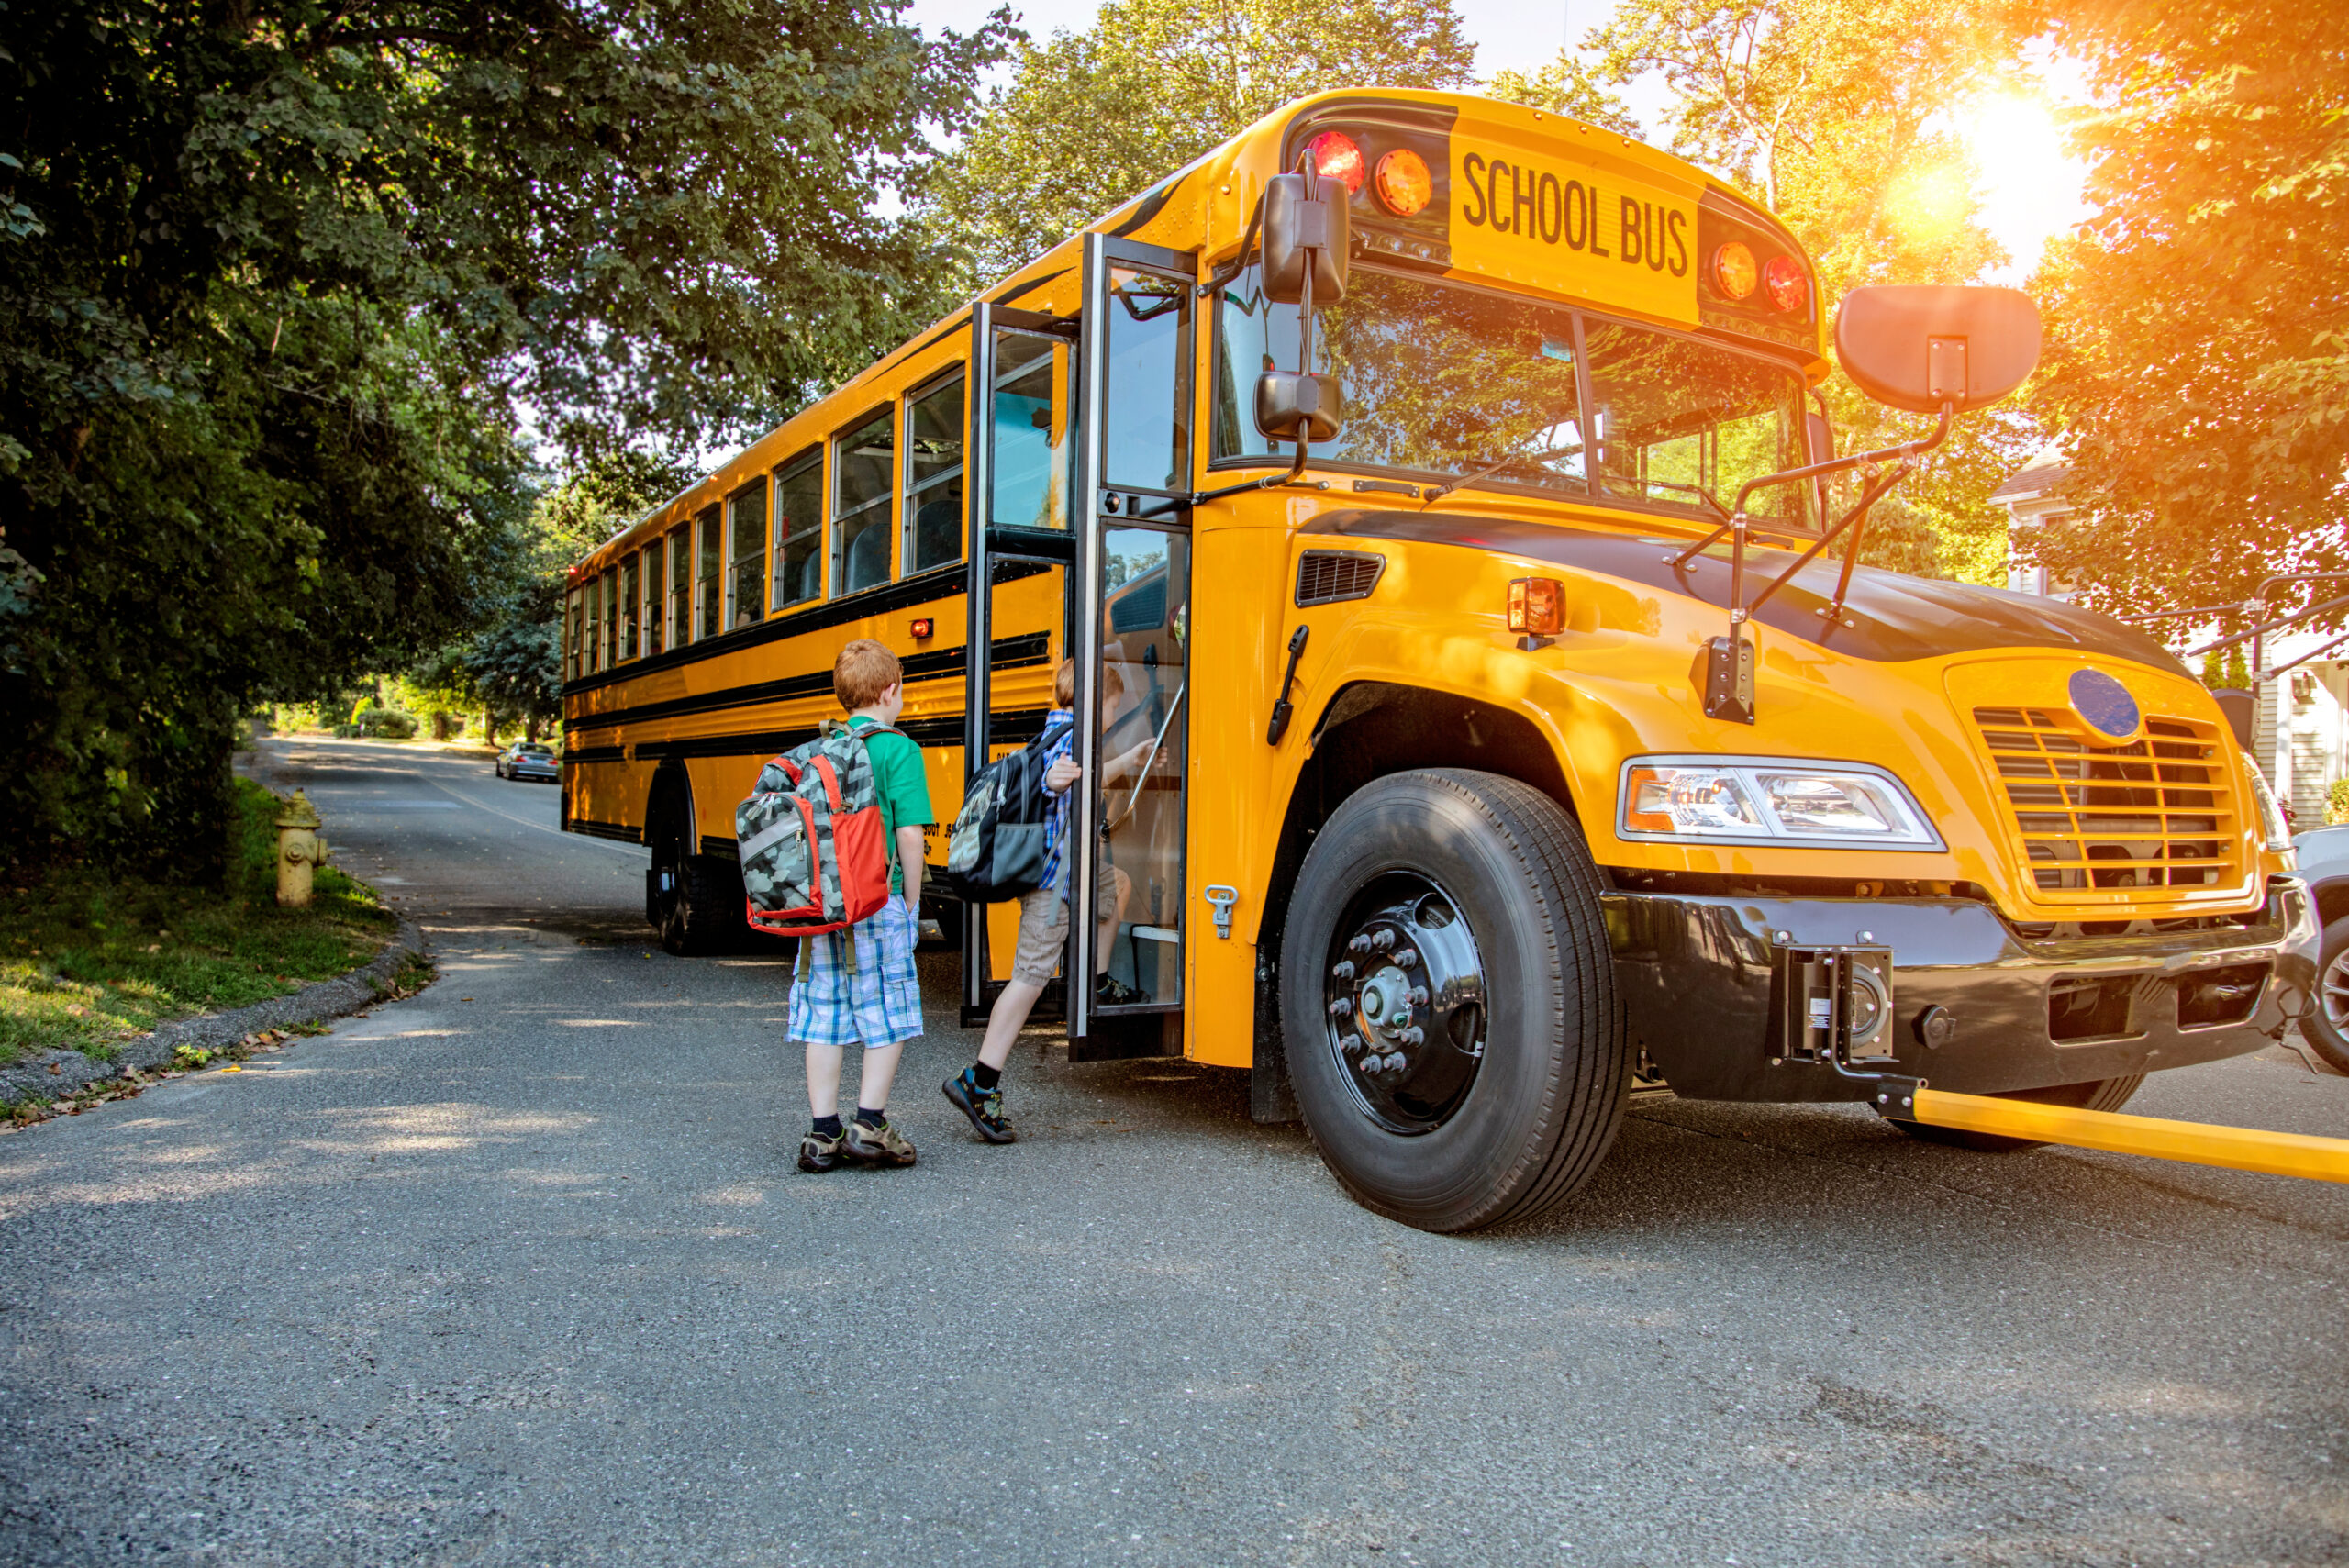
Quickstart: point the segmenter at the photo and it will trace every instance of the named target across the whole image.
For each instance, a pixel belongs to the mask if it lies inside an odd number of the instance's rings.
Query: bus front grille
[[[2146,720],[2144,738],[2124,745],[2094,745],[2079,740],[2055,712],[2033,708],[1976,707],[1972,711],[1977,732],[2004,793],[2027,866],[2042,898],[2061,903],[2067,895],[2089,897],[2126,889],[2219,888],[2240,880],[2241,817],[2219,727],[2197,720],[2160,717]]]

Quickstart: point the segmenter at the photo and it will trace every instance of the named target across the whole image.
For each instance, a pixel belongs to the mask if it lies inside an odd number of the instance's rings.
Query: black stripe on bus
[[[618,746],[578,747],[566,745],[563,761],[567,763],[580,765],[624,761],[624,749]]]
[[[766,703],[829,694],[834,687],[831,672],[822,671],[714,692],[657,701],[586,716],[566,722],[567,732],[584,732],[626,724],[756,706]],[[910,654],[900,661],[907,684],[963,674],[967,662],[968,644]],[[991,669],[1001,670],[1032,667],[1049,661],[1050,633],[1039,632],[997,639],[992,645]]]
[[[969,573],[967,562],[956,562],[819,606],[771,617],[758,626],[738,629],[565,683],[562,695],[567,697],[657,671],[679,667],[883,614],[964,596]],[[993,577],[998,585],[1051,571],[1052,563],[1006,561],[997,564]]]
[[[742,757],[772,758],[816,738],[821,732],[813,727],[789,729],[737,732],[640,743],[635,751],[639,762]],[[960,749],[964,738],[964,717],[958,713],[901,722],[896,727],[919,745]],[[990,721],[990,740],[996,744],[1021,744],[1041,734],[1048,708],[997,711]]]
[[[642,829],[624,825],[585,818],[566,817],[563,820],[563,830],[605,839],[638,844],[643,843]]]

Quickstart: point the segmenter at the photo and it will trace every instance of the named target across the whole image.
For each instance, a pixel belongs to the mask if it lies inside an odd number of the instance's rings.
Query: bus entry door
[[[1187,917],[1186,873],[1190,535],[1191,376],[1196,269],[1187,254],[1099,235],[1086,235],[1084,262],[1075,573],[1076,758],[1084,771],[1066,848],[1072,930],[1063,967],[1072,1061],[1182,1053]]]
[[[982,303],[974,306],[973,385],[987,391],[970,399],[972,527],[968,561],[964,759],[966,783],[984,764],[1040,735],[1052,705],[1052,674],[1068,652],[1073,589],[1077,330],[1074,320]],[[1007,904],[967,907],[963,920],[963,1025],[982,1024],[1010,971],[1019,906]]]

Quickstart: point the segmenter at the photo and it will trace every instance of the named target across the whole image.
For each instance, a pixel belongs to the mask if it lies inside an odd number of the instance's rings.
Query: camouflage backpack
[[[890,897],[890,851],[867,744],[874,735],[901,732],[878,723],[855,730],[844,724],[828,723],[819,737],[768,762],[737,812],[737,843],[751,927],[772,934],[805,937],[849,929],[877,912]]]

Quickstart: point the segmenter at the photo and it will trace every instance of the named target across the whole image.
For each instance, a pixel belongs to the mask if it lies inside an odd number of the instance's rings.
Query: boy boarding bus
[[[1853,565],[1866,510],[1965,414],[2018,385],[2037,355],[2037,315],[2011,290],[1857,290],[1837,318],[1838,358],[1874,397],[1936,417],[1930,436],[1840,460],[1810,391],[1831,373],[1808,259],[1774,218],[1683,161],[1595,127],[1458,94],[1384,90],[1321,95],[1276,112],[1034,261],[647,515],[578,567],[566,620],[564,826],[651,845],[647,913],[676,951],[724,940],[742,923],[729,815],[763,763],[833,717],[829,668],[848,639],[879,639],[904,661],[905,717],[948,820],[968,769],[1037,733],[1063,654],[1078,663],[1070,886],[1115,872],[1129,888],[1113,926],[1073,919],[1063,976],[1095,974],[1105,940],[1113,988],[1065,987],[1072,1059],[1165,1054],[1250,1071],[1261,1118],[1302,1118],[1335,1175],[1364,1204],[1419,1227],[1454,1231],[1541,1212],[1572,1194],[1608,1150],[1631,1095],[1906,1106],[1917,1084],[2112,1109],[2151,1072],[2251,1051],[2307,1006],[2315,929],[2280,817],[2207,691],[2159,644],[2079,607]],[[959,920],[971,1021],[1009,973],[1012,905]],[[1867,462],[1862,493],[1838,509],[1828,481]],[[1141,749],[1141,766],[1105,782],[1101,762]]]

